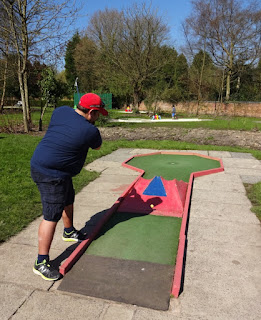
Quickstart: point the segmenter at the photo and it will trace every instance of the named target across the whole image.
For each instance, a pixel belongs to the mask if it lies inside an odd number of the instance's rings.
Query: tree
[[[5,101],[9,98],[15,98],[20,101],[20,95],[19,82],[17,76],[17,63],[16,65],[17,59],[16,54],[11,53],[9,52],[7,56],[2,60],[0,62],[0,75],[4,76],[1,78],[3,86],[2,85],[2,90],[5,90],[4,91],[4,97],[3,95],[3,91],[2,92],[2,96],[5,100],[3,101]],[[6,66],[8,66],[7,70],[6,71]],[[5,70],[6,72],[5,76],[4,74]]]
[[[163,89],[162,87],[161,100],[167,101],[171,103],[176,103],[179,101],[185,100],[188,96],[188,65],[186,57],[182,54],[178,55],[175,49],[168,48],[169,54],[164,54],[169,63],[165,65],[160,73],[164,76],[165,85]],[[159,74],[159,80],[161,77]]]
[[[76,32],[73,36],[71,40],[67,43],[65,57],[65,72],[66,78],[68,85],[72,91],[73,91],[75,80],[77,76],[76,66],[75,64],[75,60],[74,56],[77,45],[80,41],[80,36],[78,32]]]
[[[39,123],[39,131],[42,131],[42,121],[46,108],[51,105],[55,108],[57,104],[58,99],[64,95],[64,86],[62,81],[56,79],[56,74],[53,68],[49,67],[47,67],[42,71],[41,76],[41,80],[38,82],[40,86],[42,94],[42,97],[45,102],[45,104],[43,108],[41,108],[41,113]]]
[[[217,71],[210,56],[207,52],[200,50],[194,57],[192,63],[190,67],[190,91],[193,97],[197,99],[198,101],[211,99],[215,99],[217,95],[218,90],[217,83]]]
[[[188,65],[187,60],[184,54],[182,52],[177,58],[177,59],[174,76],[175,87],[180,90],[181,95],[181,99],[179,100],[184,100],[188,95]]]
[[[231,97],[235,100],[244,101],[260,101],[261,99],[261,62],[259,59],[259,63],[255,66],[245,65],[247,66],[241,66],[240,71],[236,74],[237,78],[237,82],[233,83],[234,88],[234,93]]]
[[[168,34],[168,27],[153,9],[145,4],[138,5],[134,4],[133,6],[123,11],[111,10],[105,9],[94,14],[90,21],[87,31],[88,36],[94,41],[99,49],[103,58],[105,64],[115,82],[120,84],[132,94],[134,105],[138,108],[144,94],[143,89],[145,84],[162,66],[166,61],[162,55],[161,47],[167,38]]]
[[[43,70],[47,68],[47,66],[39,61],[33,61],[35,62],[28,61],[27,65],[28,71],[28,86],[30,89],[30,97],[33,98],[40,98],[41,96],[41,88],[39,84],[39,83],[42,78],[42,74]]]
[[[236,67],[239,61],[242,64],[253,64],[259,56],[260,52],[261,16],[260,5],[256,2],[251,1],[247,6],[243,5],[242,1],[236,0],[194,0],[192,3],[192,13],[185,23],[187,34],[194,38],[198,42],[205,43],[205,49],[213,58],[215,64],[224,70],[226,78],[226,100],[230,100],[231,88],[231,84],[234,74],[237,72]]]
[[[79,79],[79,86],[81,91],[89,92],[96,91],[100,87],[105,78],[107,80],[105,75],[106,71],[105,69],[104,62],[99,58],[101,54],[94,42],[86,35],[81,39],[76,48],[74,52],[75,70],[75,74]]]
[[[174,89],[175,82],[174,81],[174,76],[177,63],[178,55],[177,51],[173,48],[165,45],[160,48],[162,51],[162,55],[166,60],[162,67],[157,70],[146,82],[143,88],[145,94],[145,98],[144,102],[145,102],[147,108],[152,110],[153,114],[159,112],[158,107],[158,102],[161,102],[163,100],[169,102],[174,102],[179,100],[179,95],[178,97]]]
[[[0,33],[4,32],[8,33],[12,50],[16,53],[17,58],[18,80],[19,78],[20,91],[23,108],[24,131],[27,132],[31,129],[31,117],[29,101],[28,74],[28,61],[30,56],[47,59],[52,57],[52,60],[58,57],[55,54],[65,42],[65,38],[68,32],[68,28],[75,17],[77,10],[75,3],[71,3],[71,0],[66,0],[57,2],[53,0],[2,0],[1,3],[7,19],[0,23]]]

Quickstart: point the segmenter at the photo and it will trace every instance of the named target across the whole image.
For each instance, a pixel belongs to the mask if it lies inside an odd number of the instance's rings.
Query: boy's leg
[[[68,179],[66,182],[65,199],[65,205],[63,209],[62,216],[63,223],[64,225],[63,240],[69,242],[77,242],[85,239],[84,235],[80,232],[75,229],[73,223],[73,219],[74,209],[73,205],[75,197],[75,192],[73,186],[72,179]]]
[[[72,204],[65,206],[65,207],[63,211],[62,216],[63,223],[65,228],[69,228],[73,227],[73,204]]]
[[[52,221],[42,220],[39,227],[38,234],[38,259],[37,258],[34,264],[33,271],[36,275],[40,275],[43,279],[51,281],[53,281],[57,280],[61,278],[61,275],[58,270],[54,269],[49,263],[49,252],[52,241],[57,223]],[[38,260],[41,257],[42,262]]]
[[[64,227],[63,240],[69,242],[76,242],[81,241],[85,239],[85,237],[81,232],[76,230],[73,225],[73,204],[72,204],[65,206],[62,214],[62,218],[64,225]]]
[[[43,255],[49,255],[49,252],[50,248],[53,238],[57,223],[52,221],[42,220],[42,221],[40,224],[38,232],[38,254]]]

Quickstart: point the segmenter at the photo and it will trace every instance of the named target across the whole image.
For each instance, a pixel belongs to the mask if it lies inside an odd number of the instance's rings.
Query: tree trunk
[[[8,60],[9,46],[7,41],[6,39],[5,46],[5,51],[4,55],[5,59],[4,69],[3,78],[3,87],[1,99],[0,110],[1,114],[3,111],[4,103],[6,88],[7,77],[8,67]]]
[[[200,100],[201,102],[202,96],[201,89],[203,76],[205,65],[206,54],[205,49],[205,43],[204,45],[203,57],[200,73],[200,75],[198,89],[198,101],[197,105],[196,116],[198,116],[199,112],[200,104]]]
[[[136,86],[135,86],[133,90],[133,97],[134,103],[134,107],[139,110],[140,101],[139,90]]]
[[[17,19],[14,13],[14,2],[3,2],[4,5],[9,18],[11,33],[13,39],[13,43],[16,50],[17,55],[18,77],[20,89],[21,98],[22,102],[23,114],[24,129],[25,133],[28,133],[30,129],[31,119],[30,114],[28,94],[27,75],[28,48],[28,37],[26,15],[27,5],[27,1],[18,1],[17,3],[19,10],[19,16],[21,24],[20,29],[21,34],[17,32],[16,23]]]
[[[23,79],[25,95],[26,109],[26,113],[29,129],[30,131],[31,129],[31,114],[29,98],[28,85],[28,79],[27,72],[26,70],[23,76]]]
[[[20,89],[22,103],[23,117],[24,128],[24,132],[27,133],[29,132],[29,125],[27,115],[27,111],[25,93],[23,79],[23,74],[20,73],[22,72],[18,72],[18,76]]]
[[[41,105],[41,113],[39,121],[39,131],[42,131],[42,122],[45,111],[48,105],[48,101],[47,100],[43,108],[42,107],[42,102]]]
[[[227,102],[230,98],[230,89],[231,75],[231,71],[229,71],[227,75],[226,84],[226,100]]]
[[[8,67],[8,59],[6,55],[5,66],[4,66],[3,83],[3,87],[1,99],[0,110],[1,114],[3,112],[4,104],[5,95],[6,89],[7,73]]]

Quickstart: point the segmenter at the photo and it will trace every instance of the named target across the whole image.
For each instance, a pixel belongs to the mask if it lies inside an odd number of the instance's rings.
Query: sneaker
[[[62,239],[65,241],[70,242],[77,242],[85,240],[85,237],[80,231],[74,230],[69,233],[65,232],[64,230]]]
[[[42,261],[44,262],[39,263],[38,264],[36,259],[33,269],[33,272],[38,275],[39,275],[45,280],[51,281],[55,281],[61,278],[62,275],[55,269],[45,260]]]

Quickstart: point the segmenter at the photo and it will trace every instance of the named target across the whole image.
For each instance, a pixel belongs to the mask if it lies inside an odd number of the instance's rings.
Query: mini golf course
[[[193,154],[171,153],[158,152],[151,154],[135,156],[125,161],[123,166],[140,172],[140,176],[136,179],[108,211],[89,238],[82,242],[60,268],[60,272],[65,276],[60,285],[59,290],[67,291],[136,305],[161,310],[168,310],[170,296],[178,297],[182,283],[182,275],[184,268],[185,249],[188,223],[188,217],[192,187],[194,178],[200,176],[217,172],[224,171],[222,162],[218,159]],[[68,272],[73,265],[72,271]]]

